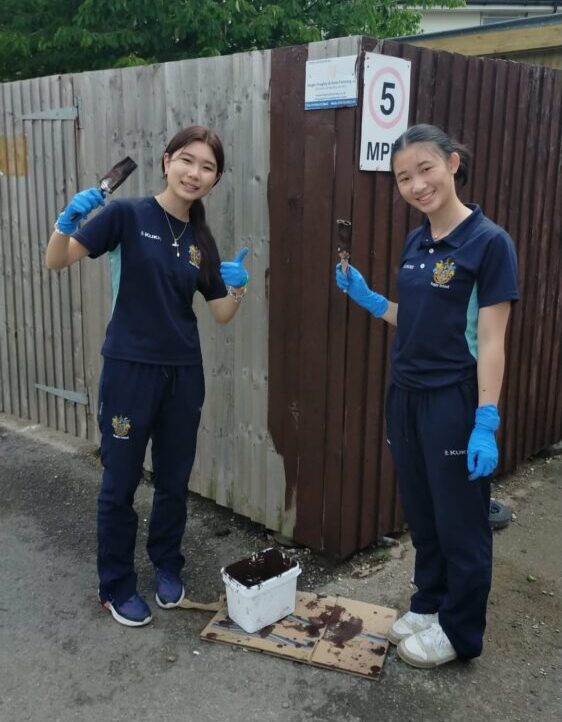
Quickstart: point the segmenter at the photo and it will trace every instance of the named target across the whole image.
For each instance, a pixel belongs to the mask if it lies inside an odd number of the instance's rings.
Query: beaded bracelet
[[[57,223],[56,221],[53,227],[53,230],[60,235],[66,235],[67,237],[71,233],[61,230],[58,225],[58,221]]]
[[[246,285],[238,291],[235,290],[233,286],[227,286],[227,293],[236,303],[240,303],[246,294],[247,290],[247,286]]]

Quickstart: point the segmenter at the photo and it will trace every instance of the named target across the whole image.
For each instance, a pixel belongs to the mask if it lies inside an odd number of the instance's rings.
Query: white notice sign
[[[357,55],[306,61],[305,110],[352,106],[356,106],[358,101],[356,68],[357,62]]]
[[[360,169],[372,171],[390,171],[390,152],[394,141],[407,129],[409,113],[410,81],[411,62],[405,60],[375,53],[365,53],[364,86],[361,137]]]

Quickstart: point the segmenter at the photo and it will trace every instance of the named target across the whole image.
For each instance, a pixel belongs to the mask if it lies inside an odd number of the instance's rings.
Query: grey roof
[[[531,7],[544,6],[554,8],[560,7],[561,3],[559,0],[465,0],[467,6],[475,5],[484,6],[489,5],[502,6]]]
[[[522,28],[528,28],[530,29],[554,25],[562,25],[562,13],[542,15],[495,23],[487,25],[480,25],[463,28],[458,28],[451,30],[405,36],[398,36],[392,39],[402,42],[408,42],[412,40],[457,36],[471,34],[494,33],[504,30],[514,30]]]

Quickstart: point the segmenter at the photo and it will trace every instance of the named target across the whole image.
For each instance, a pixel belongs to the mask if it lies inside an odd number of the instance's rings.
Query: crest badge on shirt
[[[449,257],[442,261],[436,261],[433,271],[433,282],[430,284],[435,287],[449,288],[449,284],[456,272],[456,266],[454,260]]]
[[[131,421],[128,417],[120,416],[115,416],[112,418],[113,436],[116,438],[125,440],[129,438],[129,431],[131,428]]]
[[[197,246],[191,244],[188,249],[190,258],[189,263],[199,270],[201,261],[201,254]]]

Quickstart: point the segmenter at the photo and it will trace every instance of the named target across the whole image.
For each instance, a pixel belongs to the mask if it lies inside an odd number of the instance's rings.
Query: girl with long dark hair
[[[138,519],[132,503],[140,480],[147,443],[152,440],[154,496],[148,532],[147,551],[155,570],[156,604],[167,609],[180,605],[185,593],[180,573],[185,560],[180,549],[186,522],[187,487],[195,455],[197,433],[205,392],[200,341],[192,302],[196,290],[204,296],[217,323],[226,324],[233,318],[246,291],[249,276],[242,262],[249,250],[245,247],[232,262],[221,262],[215,241],[207,224],[202,199],[220,179],[224,168],[224,151],[216,132],[196,125],[177,132],[161,157],[166,186],[157,196],[113,201],[81,228],[77,226],[94,209],[105,204],[104,194],[95,187],[78,193],[59,216],[46,251],[46,265],[53,269],[65,268],[83,258],[109,254],[114,304],[102,351],[104,359],[100,390],[98,419],[101,433],[101,457],[104,469],[98,504],[98,565],[100,602],[121,625],[141,626],[151,622],[151,609],[137,590],[134,556]]]
[[[488,220],[476,204],[463,204],[457,194],[457,186],[467,182],[469,153],[436,126],[418,125],[409,128],[392,147],[392,167],[399,192],[406,202],[426,215],[423,224],[406,237],[397,280],[399,301],[395,304],[369,288],[357,268],[336,266],[336,283],[351,299],[398,329],[392,351],[392,368],[386,408],[387,434],[398,477],[401,501],[416,552],[415,579],[417,590],[411,598],[410,610],[395,622],[387,635],[404,661],[416,667],[434,667],[458,658],[470,659],[481,654],[492,568],[492,535],[489,522],[490,476],[499,461],[495,435],[500,423],[498,405],[505,364],[504,344],[511,303],[518,298],[516,257],[513,241],[505,230]]]

